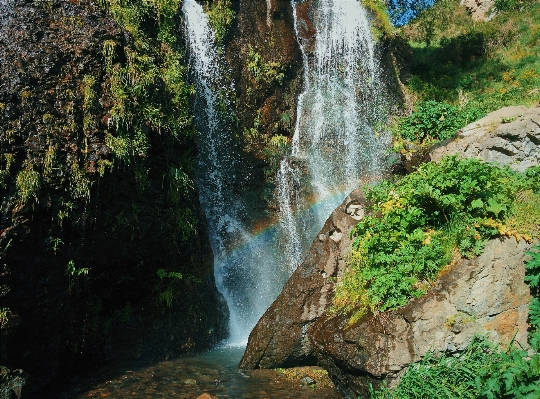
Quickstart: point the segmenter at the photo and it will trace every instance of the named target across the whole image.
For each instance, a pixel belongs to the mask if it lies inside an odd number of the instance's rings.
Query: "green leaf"
[[[486,207],[486,211],[493,213],[496,217],[499,217],[499,213],[503,211],[506,211],[507,209],[506,205],[502,204],[500,204],[494,199],[489,197],[488,202],[488,206]]]
[[[471,206],[470,204],[471,209],[476,209],[480,208],[480,209],[484,207],[484,205],[483,201],[479,198],[471,202]]]

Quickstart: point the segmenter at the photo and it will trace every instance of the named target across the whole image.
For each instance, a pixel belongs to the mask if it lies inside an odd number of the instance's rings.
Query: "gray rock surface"
[[[487,21],[491,19],[495,15],[495,11],[493,7],[495,3],[494,0],[462,0],[461,3],[463,5],[468,9],[471,14],[472,19],[475,21]]]
[[[395,386],[409,364],[420,360],[429,350],[454,352],[464,350],[476,333],[484,333],[492,341],[498,343],[509,343],[514,336],[518,343],[527,348],[527,321],[530,296],[529,287],[524,283],[526,252],[530,246],[524,240],[517,242],[515,238],[505,239],[495,239],[488,242],[482,255],[472,260],[464,259],[444,270],[436,284],[427,295],[413,300],[405,307],[366,318],[347,328],[348,317],[339,316],[320,319],[309,328],[308,335],[320,364],[327,369],[336,386],[348,397],[356,398],[360,395],[367,395],[370,383],[377,387],[384,378],[390,386]]]
[[[531,166],[536,165],[540,162],[540,107],[527,109],[523,106],[518,107],[507,107],[491,113],[478,121],[470,124],[459,131],[456,138],[452,141],[443,142],[430,151],[429,156],[432,161],[439,161],[443,156],[455,154],[468,158],[478,158],[485,161],[494,162],[504,165],[508,165],[515,170],[522,171]]]

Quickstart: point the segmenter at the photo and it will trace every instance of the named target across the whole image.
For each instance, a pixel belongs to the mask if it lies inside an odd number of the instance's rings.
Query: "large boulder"
[[[308,329],[307,333],[320,365],[327,369],[336,386],[348,399],[369,394],[369,384],[378,387],[384,379],[390,387],[396,385],[408,365],[419,360],[430,350],[452,352],[463,351],[476,333],[484,333],[492,341],[498,343],[509,343],[515,335],[515,341],[527,349],[527,322],[530,293],[528,285],[524,284],[526,252],[531,246],[525,242],[511,239],[495,239],[488,242],[482,255],[472,260],[463,259],[445,270],[427,295],[413,300],[405,307],[364,318],[357,323],[347,327],[349,317],[341,316],[321,318]]]
[[[479,120],[468,125],[459,131],[455,139],[443,142],[436,146],[430,151],[429,156],[432,161],[439,161],[443,156],[456,154],[468,158],[477,158],[490,162],[495,162],[502,165],[508,165],[515,170],[522,171],[531,166],[537,165],[540,161],[540,107],[528,108],[521,106],[506,107],[491,113]]]
[[[332,302],[334,282],[337,277],[341,275],[346,265],[347,254],[351,246],[349,232],[363,215],[363,192],[359,189],[352,192],[336,210],[332,213],[315,239],[309,252],[302,264],[295,271],[284,287],[282,292],[261,318],[251,333],[246,351],[240,363],[240,368],[249,369],[309,365],[316,365],[316,359],[307,332],[310,326],[326,313]]]
[[[344,269],[351,242],[348,236],[351,229],[363,215],[363,198],[360,191],[355,191],[331,215],[315,240],[307,257],[293,274],[280,295],[260,320],[250,335],[246,351],[239,367],[245,369],[287,367],[316,364],[326,368],[336,387],[348,398],[356,398],[360,395],[367,395],[370,384],[377,388],[383,381],[394,387],[410,364],[419,361],[429,350],[455,352],[464,350],[475,334],[482,333],[495,343],[507,343],[513,339],[527,349],[527,321],[530,296],[529,287],[524,283],[526,254],[531,244],[511,238],[495,239],[488,242],[482,255],[474,259],[463,259],[446,268],[426,296],[412,300],[406,307],[365,317],[349,327],[349,316],[332,314],[329,310],[332,303],[334,282]]]
[[[409,365],[420,360],[429,350],[455,352],[464,350],[475,334],[484,334],[495,343],[508,343],[513,339],[527,349],[528,309],[530,290],[524,282],[526,253],[531,248],[529,243],[511,238],[494,239],[488,242],[482,255],[474,259],[462,259],[445,268],[426,296],[412,300],[404,308],[367,316],[349,326],[350,315],[339,315],[331,313],[334,283],[348,265],[346,261],[351,242],[348,236],[352,228],[362,216],[365,203],[361,191],[352,194],[329,218],[314,242],[306,259],[293,274],[280,295],[260,320],[250,336],[246,352],[240,364],[241,368],[270,368],[317,364],[325,368],[339,390],[348,398],[367,395],[370,384],[376,388],[384,381],[394,387]],[[455,154],[498,162],[519,170],[538,164],[540,137],[540,108],[509,107],[491,114],[461,130],[457,139],[441,144],[430,152],[431,160],[438,160],[445,155]]]

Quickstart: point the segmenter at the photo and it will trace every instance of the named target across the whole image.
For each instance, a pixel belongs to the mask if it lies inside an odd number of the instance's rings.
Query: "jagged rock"
[[[341,275],[346,265],[346,259],[351,243],[349,232],[359,221],[348,213],[354,208],[355,213],[361,213],[365,202],[360,188],[350,194],[328,219],[315,240],[306,258],[289,279],[280,295],[262,317],[250,335],[248,345],[240,364],[241,368],[247,369],[310,365],[316,364],[312,345],[306,334],[310,325],[316,321],[327,311],[332,302],[333,290],[335,278]]]
[[[307,334],[320,364],[327,369],[336,386],[349,398],[356,398],[360,395],[367,395],[370,382],[376,388],[384,378],[391,387],[397,384],[403,372],[409,364],[418,361],[430,350],[454,352],[464,350],[476,333],[485,333],[492,342],[508,343],[514,337],[519,344],[527,348],[527,321],[530,296],[529,286],[524,283],[526,251],[531,247],[526,242],[509,239],[495,239],[488,242],[482,255],[472,260],[463,260],[447,268],[427,295],[410,301],[408,305],[399,309],[364,318],[359,322],[346,328],[349,318],[345,316],[321,318],[309,326]]]
[[[494,0],[462,0],[461,3],[463,5],[468,9],[471,14],[472,19],[475,21],[489,21],[495,14],[493,7],[495,3]]]
[[[507,107],[491,113],[478,121],[472,123],[460,130],[455,139],[443,142],[439,144],[429,152],[429,156],[432,161],[437,161],[446,155],[458,154],[463,157],[470,158],[478,158],[485,161],[494,162],[504,165],[508,165],[515,170],[522,171],[531,166],[537,165],[540,161],[540,107],[528,109],[521,106]]]

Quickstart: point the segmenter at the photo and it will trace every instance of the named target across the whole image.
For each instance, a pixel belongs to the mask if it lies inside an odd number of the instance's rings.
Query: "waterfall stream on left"
[[[257,235],[250,233],[243,222],[246,216],[246,206],[237,189],[242,186],[243,173],[240,151],[235,144],[231,129],[224,114],[227,109],[226,97],[233,89],[225,76],[226,69],[214,43],[214,35],[202,6],[194,0],[183,0],[183,7],[188,45],[191,78],[196,89],[195,102],[195,121],[198,149],[196,183],[208,226],[210,241],[214,255],[214,268],[217,288],[225,297],[230,313],[230,342],[235,343],[246,342],[250,331],[269,305],[277,296],[291,270],[280,270],[281,261],[273,239],[275,229],[270,228]]]

